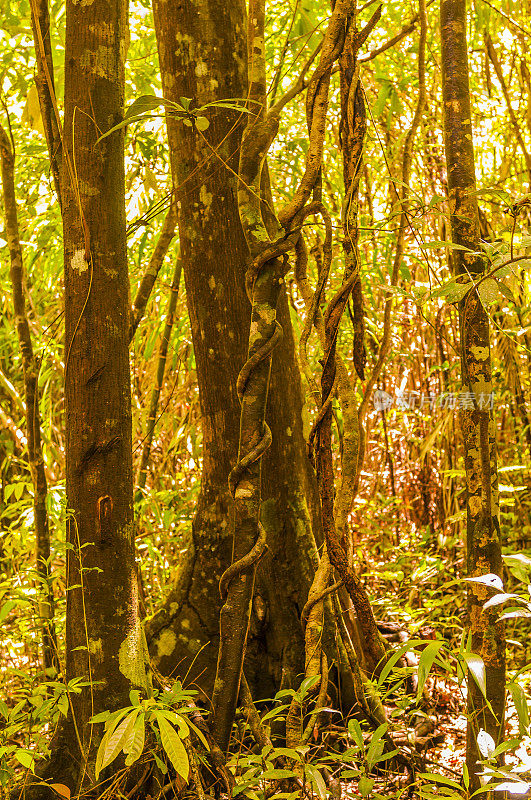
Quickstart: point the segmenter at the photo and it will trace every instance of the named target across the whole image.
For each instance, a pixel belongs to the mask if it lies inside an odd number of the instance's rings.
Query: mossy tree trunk
[[[236,194],[239,144],[246,119],[231,111],[212,109],[209,127],[202,136],[169,116],[167,122],[174,189],[179,206],[180,245],[197,370],[203,428],[203,463],[201,492],[193,524],[188,559],[181,565],[174,589],[160,613],[147,626],[151,654],[160,671],[184,676],[193,662],[188,681],[196,680],[208,694],[212,690],[219,638],[219,577],[231,561],[232,541],[228,524],[231,502],[227,478],[237,459],[240,411],[236,388],[237,375],[246,357],[251,308],[244,287],[244,275],[251,261],[238,214]],[[304,668],[304,641],[298,615],[306,601],[317,558],[311,520],[318,519],[318,503],[314,475],[306,455],[302,426],[302,396],[286,294],[282,287],[279,299],[279,319],[284,331],[283,347],[274,353],[267,417],[273,433],[273,445],[264,457],[262,519],[267,532],[269,552],[259,565],[245,672],[254,695],[268,695]],[[154,0],[153,5],[164,96],[176,102],[181,96],[193,98],[192,107],[223,98],[245,98],[247,93],[245,3],[241,0],[202,0],[191,5],[172,0]]]
[[[460,303],[460,336],[462,383],[470,399],[469,408],[461,409],[461,423],[464,437],[467,492],[467,576],[502,575],[502,564],[499,519],[495,427],[490,400],[492,389],[489,318],[474,288]],[[444,130],[452,236],[453,242],[468,249],[452,251],[454,272],[466,282],[471,279],[478,283],[485,270],[485,261],[480,251],[479,215],[477,206],[469,85],[466,31],[466,0],[441,0],[441,23]],[[484,659],[486,678],[486,692],[490,708],[473,678],[469,674],[468,690],[467,765],[471,780],[470,791],[479,789],[477,733],[481,728],[487,731],[498,745],[503,740],[505,693],[505,640],[503,623],[497,622],[498,613],[495,607],[484,611],[483,606],[489,595],[489,589],[482,582],[470,582],[468,597],[468,619],[472,652]]]

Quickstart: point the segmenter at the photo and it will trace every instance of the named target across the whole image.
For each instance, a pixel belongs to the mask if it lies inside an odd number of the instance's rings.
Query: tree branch
[[[165,218],[162,229],[152,254],[147,268],[143,276],[133,303],[129,335],[131,342],[145,313],[145,310],[155,282],[171,243],[174,237],[177,220],[176,204],[172,201]]]

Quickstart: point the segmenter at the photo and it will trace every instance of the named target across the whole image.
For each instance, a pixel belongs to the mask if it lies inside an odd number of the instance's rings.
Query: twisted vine
[[[353,383],[343,360],[336,352],[336,343],[341,319],[351,297],[353,301],[353,360],[357,375],[363,378],[365,362],[363,307],[358,250],[357,196],[362,166],[366,119],[364,100],[359,78],[359,67],[356,60],[359,43],[365,41],[380,13],[380,8],[362,31],[357,33],[353,11],[346,34],[345,43],[340,58],[341,119],[340,124],[340,141],[343,153],[345,196],[342,212],[345,269],[342,285],[328,303],[324,315],[319,310],[326,288],[332,255],[332,233],[329,218],[321,211],[325,225],[325,240],[323,246],[322,260],[318,260],[318,276],[316,288],[313,293],[307,277],[307,251],[301,236],[297,249],[296,281],[308,311],[299,346],[299,355],[304,372],[308,375],[307,345],[312,326],[317,330],[324,353],[320,392],[310,375],[313,393],[319,400],[319,410],[309,435],[309,455],[316,465],[321,498],[323,527],[329,556],[353,603],[370,665],[374,669],[385,656],[386,646],[379,633],[365,589],[354,568],[352,543],[348,527],[348,517],[354,496],[361,460],[362,434]],[[331,446],[332,400],[337,390],[340,398],[345,424],[340,485],[335,493]]]
[[[267,226],[262,215],[261,176],[268,150],[278,130],[279,114],[284,101],[280,99],[271,109],[267,110],[264,36],[265,16],[264,0],[250,0],[248,16],[248,48],[249,108],[248,123],[243,135],[240,155],[238,200],[241,222],[251,255],[251,262],[245,277],[246,290],[252,305],[248,358],[238,378],[237,389],[241,404],[239,458],[229,477],[229,486],[234,499],[234,519],[233,562],[221,577],[220,586],[224,601],[220,616],[220,639],[217,671],[213,695],[213,733],[223,751],[228,745],[241,680],[256,566],[265,551],[265,532],[259,520],[261,492],[261,457],[271,442],[271,434],[264,419],[268,393],[271,352],[282,336],[276,317],[276,305],[280,288],[288,269],[288,253],[294,250],[300,238],[302,225],[307,216],[318,211],[320,204],[318,198],[331,72],[344,44],[350,0],[336,0],[322,44],[319,61],[308,83],[306,105],[309,133],[309,141],[304,174],[291,200]]]

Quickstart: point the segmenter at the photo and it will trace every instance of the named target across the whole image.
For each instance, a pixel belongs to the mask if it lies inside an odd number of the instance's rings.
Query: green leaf
[[[110,731],[107,731],[102,738],[96,755],[95,768],[95,776],[97,780],[101,770],[101,766],[103,758],[104,753],[109,739]]]
[[[14,754],[15,759],[24,767],[29,770],[33,772],[34,770],[35,760],[31,752],[21,749],[17,749]]]
[[[105,724],[105,728],[110,734],[115,729],[121,719],[126,716],[132,711],[132,707],[126,707],[110,714]]]
[[[487,700],[486,689],[486,684],[485,665],[483,659],[479,655],[465,651],[462,655],[467,665],[469,670],[485,699]]]
[[[128,121],[133,117],[143,115],[165,104],[164,98],[153,95],[144,95],[135,99],[126,111],[124,117],[124,121]]]
[[[321,774],[317,768],[311,764],[307,764],[304,769],[306,774],[309,778],[314,787],[318,794],[321,800],[326,800],[326,787],[325,782]]]
[[[162,745],[166,753],[176,772],[186,781],[188,781],[189,773],[189,762],[186,750],[179,736],[173,727],[164,716],[158,710],[155,713],[161,736]]]
[[[470,252],[474,252],[469,248],[465,246],[453,243],[452,241],[438,240],[424,242],[421,246],[425,249],[436,249],[447,248],[455,250],[465,251]]]
[[[209,127],[210,123],[208,119],[206,117],[202,116],[198,116],[195,120],[195,124],[196,128],[200,131],[204,131],[205,130]]]
[[[130,701],[132,706],[136,707],[140,705],[140,694],[139,690],[130,690],[129,695]]]
[[[528,734],[530,722],[529,713],[526,696],[524,691],[520,685],[512,681],[508,686],[508,690],[510,691],[518,716],[520,732],[521,735],[526,735]]]
[[[419,777],[427,781],[441,784],[456,789],[460,792],[462,791],[461,785],[455,781],[438,774],[432,773],[419,773]]]
[[[383,753],[385,743],[382,738],[387,731],[388,727],[387,723],[380,725],[374,733],[371,739],[367,752],[366,759],[370,769],[378,761],[379,761]]]
[[[94,724],[107,721],[111,715],[110,711],[106,710],[90,718],[89,722],[93,724]]]
[[[297,694],[301,700],[305,698],[308,693],[319,683],[321,679],[321,675],[315,675],[304,679],[301,683]]]
[[[248,780],[240,783],[233,787],[232,794],[232,798],[237,796],[251,787],[256,787],[257,784],[255,780]]]
[[[207,751],[211,749],[204,735],[201,731],[198,726],[196,726],[191,720],[187,720],[188,724],[202,743]]]
[[[388,751],[384,752],[378,757],[371,760],[373,765],[380,762],[389,760],[395,757],[399,753],[399,749],[395,749]]]
[[[124,745],[123,750],[127,757],[125,762],[126,766],[129,766],[139,759],[142,754],[144,748],[145,736],[145,717],[144,713],[140,713],[137,718],[130,736],[128,740]]]
[[[57,704],[59,710],[62,715],[66,717],[68,715],[69,707],[69,699],[66,693],[60,697]]]
[[[391,92],[392,86],[389,80],[383,80],[382,84],[380,87],[378,95],[372,109],[372,113],[374,117],[378,117],[382,114],[387,100]]]
[[[407,651],[412,649],[420,644],[425,644],[424,640],[418,639],[411,639],[396,650],[386,663],[380,674],[378,681],[378,687],[382,686],[388,676],[397,663]]]
[[[364,742],[363,735],[360,723],[357,719],[351,719],[348,723],[348,731],[350,736],[363,751],[364,748]]]
[[[364,774],[359,780],[358,784],[358,788],[360,793],[363,797],[367,797],[371,792],[373,788],[375,780],[374,778],[371,778]]]
[[[158,709],[156,713],[165,717],[170,724],[177,726],[179,735],[181,739],[187,738],[190,733],[189,723],[182,716],[171,710],[165,709]]]
[[[101,771],[107,766],[114,761],[122,749],[124,744],[128,739],[138,713],[137,709],[124,718],[115,729],[110,728],[103,738],[98,749],[95,770],[97,779]]]
[[[297,773],[292,770],[286,769],[272,769],[264,771],[260,776],[262,780],[268,780],[288,778],[297,776]]]
[[[150,114],[150,115],[144,114],[146,115],[139,115],[125,119],[111,128],[96,140],[95,144],[99,143],[113,133],[134,122],[155,118],[161,116],[160,114],[154,115]]]
[[[512,738],[503,742],[495,748],[493,756],[496,757],[503,753],[513,750],[518,749],[520,742],[518,738]]]
[[[461,301],[474,284],[470,281],[463,283],[457,282],[456,280],[452,280],[434,290],[431,294],[432,298],[444,297],[448,303],[455,303]]]
[[[418,667],[418,684],[416,702],[418,703],[421,698],[427,678],[437,655],[444,642],[442,641],[434,641],[427,645],[420,657]]]
[[[0,623],[4,622],[4,621],[12,610],[17,606],[17,601],[9,600],[4,603],[0,609]]]
[[[498,284],[498,288],[503,295],[512,302],[516,304],[516,300],[513,293],[509,287],[503,282],[499,281]]]
[[[277,716],[285,711],[290,708],[290,704],[284,704],[278,707],[271,710],[265,714],[261,719],[262,723],[268,720]]]
[[[153,754],[157,767],[163,775],[167,775],[168,769],[165,763],[155,754]]]
[[[345,770],[341,771],[340,776],[342,779],[355,778],[359,778],[360,774],[360,770],[358,769],[347,769],[349,770]]]
[[[237,112],[250,114],[251,112],[244,104],[248,102],[246,98],[239,99],[237,98],[233,99],[227,98],[208,103],[194,110],[197,112],[201,112],[208,108],[214,107],[215,108],[220,108],[237,111]]]
[[[502,557],[509,568],[518,579],[518,580],[527,581],[529,570],[531,566],[531,559],[522,553],[518,553],[511,555],[503,555]]]
[[[477,290],[481,301],[484,306],[492,304],[500,300],[500,295],[499,284],[494,278],[490,277],[480,282]]]
[[[301,756],[299,752],[293,748],[275,747],[271,753],[271,757],[276,759],[280,756],[285,756],[292,759],[296,760],[300,760]]]

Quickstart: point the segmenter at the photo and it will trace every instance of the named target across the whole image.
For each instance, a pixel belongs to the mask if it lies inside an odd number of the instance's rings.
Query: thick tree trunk
[[[236,197],[239,141],[245,121],[235,113],[214,108],[210,116],[211,124],[204,137],[173,118],[167,118],[174,188],[180,205],[179,224],[181,250],[196,361],[202,414],[203,450],[202,490],[193,526],[189,559],[182,566],[170,599],[147,628],[151,652],[160,671],[185,675],[195,659],[187,680],[197,679],[206,692],[212,689],[219,638],[219,577],[231,560],[232,540],[228,524],[231,502],[226,478],[237,460],[240,410],[235,383],[246,356],[251,307],[244,291],[244,275],[250,259],[239,218]],[[245,672],[254,695],[268,695],[304,668],[304,642],[299,619],[313,576],[317,556],[311,522],[317,518],[318,503],[313,472],[306,456],[302,427],[302,395],[285,289],[281,289],[278,318],[284,330],[283,344],[274,354],[267,416],[274,442],[264,458],[262,518],[270,551],[259,566]],[[164,95],[177,102],[180,96],[191,97],[195,106],[223,98],[246,98],[245,3],[241,0],[206,0],[186,6],[176,0],[154,0],[154,12]]]
[[[489,318],[475,290],[466,295],[460,305],[460,343],[463,386],[471,400],[469,408],[461,410],[461,423],[464,437],[467,490],[467,571],[470,578],[490,574],[502,575],[502,566],[498,500],[495,425],[490,408],[490,398],[492,390]],[[478,254],[480,244],[478,207],[475,192],[475,174],[469,87],[466,30],[466,0],[441,0],[441,27],[444,128],[452,235],[453,242],[470,250],[455,250],[453,258],[455,273],[479,281],[485,269],[484,258]],[[480,728],[486,730],[498,745],[503,740],[505,695],[505,648],[504,625],[497,622],[497,608],[482,610],[490,592],[484,584],[475,582],[469,584],[468,605],[472,652],[480,655],[485,664],[487,696],[490,708],[473,678],[469,674],[468,688],[467,765],[471,780],[470,791],[479,789],[477,735]]]

